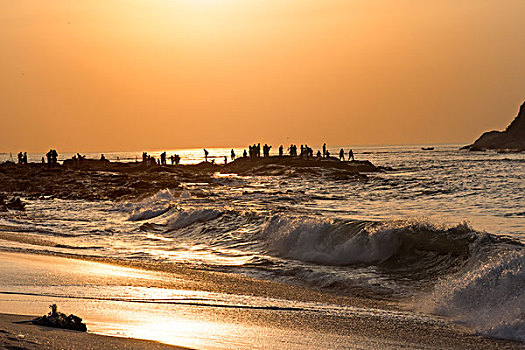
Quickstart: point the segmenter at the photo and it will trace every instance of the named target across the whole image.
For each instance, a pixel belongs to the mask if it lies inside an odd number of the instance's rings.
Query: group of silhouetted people
[[[157,165],[157,161],[155,157],[150,155],[146,152],[143,152],[142,155],[142,163],[144,163],[146,165]],[[160,162],[159,163],[160,165]]]
[[[162,152],[158,160],[153,156],[148,154],[147,152],[143,152],[142,155],[142,163],[146,165],[167,165],[167,154],[166,152]],[[177,164],[175,165],[179,165],[181,159],[179,155],[175,154],[169,157],[170,160],[172,165]]]
[[[47,163],[49,166],[58,164],[58,154],[56,150],[52,149],[46,153]]]
[[[250,145],[249,147],[249,151],[248,153],[250,158],[258,158],[260,157],[260,153],[261,149],[260,143],[256,145]]]
[[[330,153],[325,144],[323,144],[322,149],[322,154],[320,149],[318,150],[314,158],[314,150],[306,144],[300,146],[300,153],[298,153],[298,148],[296,144],[291,144],[288,148],[288,152],[289,156],[294,157],[298,157],[306,159],[315,159],[330,158]],[[248,154],[250,158],[256,158],[260,157],[260,144],[249,146],[249,153],[244,150],[243,156],[247,158]],[[269,153],[272,146],[265,144],[263,147],[263,157],[269,157]],[[352,148],[348,152],[348,161],[354,161],[355,159],[354,154]],[[339,159],[345,162],[345,152],[342,148],[339,153]],[[284,156],[284,148],[281,144],[278,149],[278,154],[280,157]],[[234,154],[232,149],[232,161],[235,159]]]
[[[75,164],[81,164],[86,158],[85,154],[84,156],[78,153],[72,157],[72,161],[73,160]]]
[[[289,148],[288,147],[289,155],[293,157],[297,156],[297,146],[292,144],[291,144]]]
[[[289,155],[293,157],[297,157],[298,156],[302,158],[307,158],[305,159],[313,158],[313,149],[306,145],[301,145],[300,147],[300,151],[299,156],[297,150],[297,146],[293,144],[291,144],[288,148]],[[279,156],[283,156],[283,148],[281,145],[279,148]]]
[[[355,160],[354,156],[353,151],[351,148],[348,153],[348,161],[353,161]],[[344,149],[340,149],[339,155],[339,159],[343,161],[345,161],[345,154]]]
[[[177,154],[173,154],[175,155],[170,156],[171,163],[172,165],[176,164],[174,165],[179,165],[181,157]]]
[[[18,155],[18,164],[26,164],[28,163],[27,158],[27,152],[19,152]]]

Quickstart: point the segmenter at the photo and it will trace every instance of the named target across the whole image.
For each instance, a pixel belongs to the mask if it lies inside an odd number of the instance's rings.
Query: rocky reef
[[[368,161],[358,161],[342,162],[333,157],[320,159],[316,158],[304,159],[299,157],[273,156],[272,157],[240,158],[225,165],[207,162],[191,165],[148,165],[141,163],[118,163],[89,159],[79,161],[65,160],[62,165],[57,164],[51,166],[36,163],[18,164],[7,162],[0,165],[0,211],[13,210],[24,210],[25,203],[17,197],[33,199],[51,199],[55,198],[66,199],[104,200],[129,200],[151,195],[163,189],[169,188],[175,191],[182,191],[182,183],[207,183],[215,186],[214,172],[233,173],[244,176],[320,176],[337,181],[353,181],[366,179],[366,172],[376,172],[381,170]]]
[[[226,171],[242,175],[289,175],[293,172],[298,172],[306,174],[317,174],[323,170],[327,171],[332,175],[339,175],[343,174],[357,176],[361,173],[366,172],[376,172],[380,170],[369,161],[358,161],[342,162],[338,159],[333,157],[325,158],[316,158],[308,159],[299,157],[279,156],[271,156],[273,157],[239,158],[223,167]]]
[[[467,149],[471,151],[498,150],[525,151],[525,101],[521,106],[518,114],[505,131],[494,131],[486,132],[471,145],[463,147],[463,149]]]

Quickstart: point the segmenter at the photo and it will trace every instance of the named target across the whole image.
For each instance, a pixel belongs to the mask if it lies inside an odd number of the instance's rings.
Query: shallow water
[[[6,249],[57,252],[86,256],[100,256],[144,262],[182,263],[212,270],[231,272],[329,290],[337,293],[389,300],[415,300],[414,309],[447,316],[470,325],[482,334],[524,341],[525,283],[525,204],[525,154],[476,153],[461,151],[455,146],[439,146],[433,151],[424,151],[419,147],[371,147],[353,148],[357,159],[366,159],[393,170],[368,175],[367,181],[334,181],[321,169],[314,175],[291,171],[279,176],[240,177],[232,174],[216,174],[213,184],[182,183],[183,191],[167,189],[139,202],[52,200],[30,200],[25,212],[0,213],[0,246]],[[202,161],[202,150],[178,150],[184,164]],[[140,153],[105,154],[108,159],[133,161]],[[210,153],[221,164],[223,155],[229,155],[229,149],[210,149]],[[488,303],[491,307],[472,312],[471,303]]]

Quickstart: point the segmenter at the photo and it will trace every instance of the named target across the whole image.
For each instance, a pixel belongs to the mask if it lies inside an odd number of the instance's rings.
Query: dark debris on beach
[[[68,329],[77,331],[86,332],[88,327],[82,322],[82,318],[72,314],[68,315],[61,312],[58,312],[56,303],[49,306],[51,310],[48,314],[30,321],[34,324],[44,326],[57,328]]]

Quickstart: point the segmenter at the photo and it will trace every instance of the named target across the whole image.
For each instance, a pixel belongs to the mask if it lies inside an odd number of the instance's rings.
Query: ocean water
[[[214,271],[223,271],[312,287],[330,292],[406,303],[416,312],[440,315],[471,327],[480,334],[500,338],[525,341],[525,168],[525,154],[487,152],[479,153],[460,151],[458,145],[445,145],[426,152],[420,146],[354,147],[356,159],[369,160],[376,165],[392,168],[382,172],[367,174],[367,180],[339,182],[320,170],[314,175],[292,170],[278,176],[256,176],[248,177],[219,173],[215,174],[213,183],[183,183],[181,188],[167,189],[140,201],[29,200],[25,212],[0,213],[0,249],[28,252],[34,251],[168,264],[185,264]],[[168,150],[182,156],[182,165],[203,161],[203,150]],[[141,158],[141,152],[105,153],[109,160],[134,161]],[[211,155],[219,165],[231,149],[209,149]],[[29,160],[38,161],[42,155],[29,155]],[[1,154],[0,161],[8,160],[9,154]],[[73,154],[63,154],[60,159],[70,158]],[[339,153],[337,147],[329,150],[333,154]],[[101,154],[86,154],[97,159]]]

